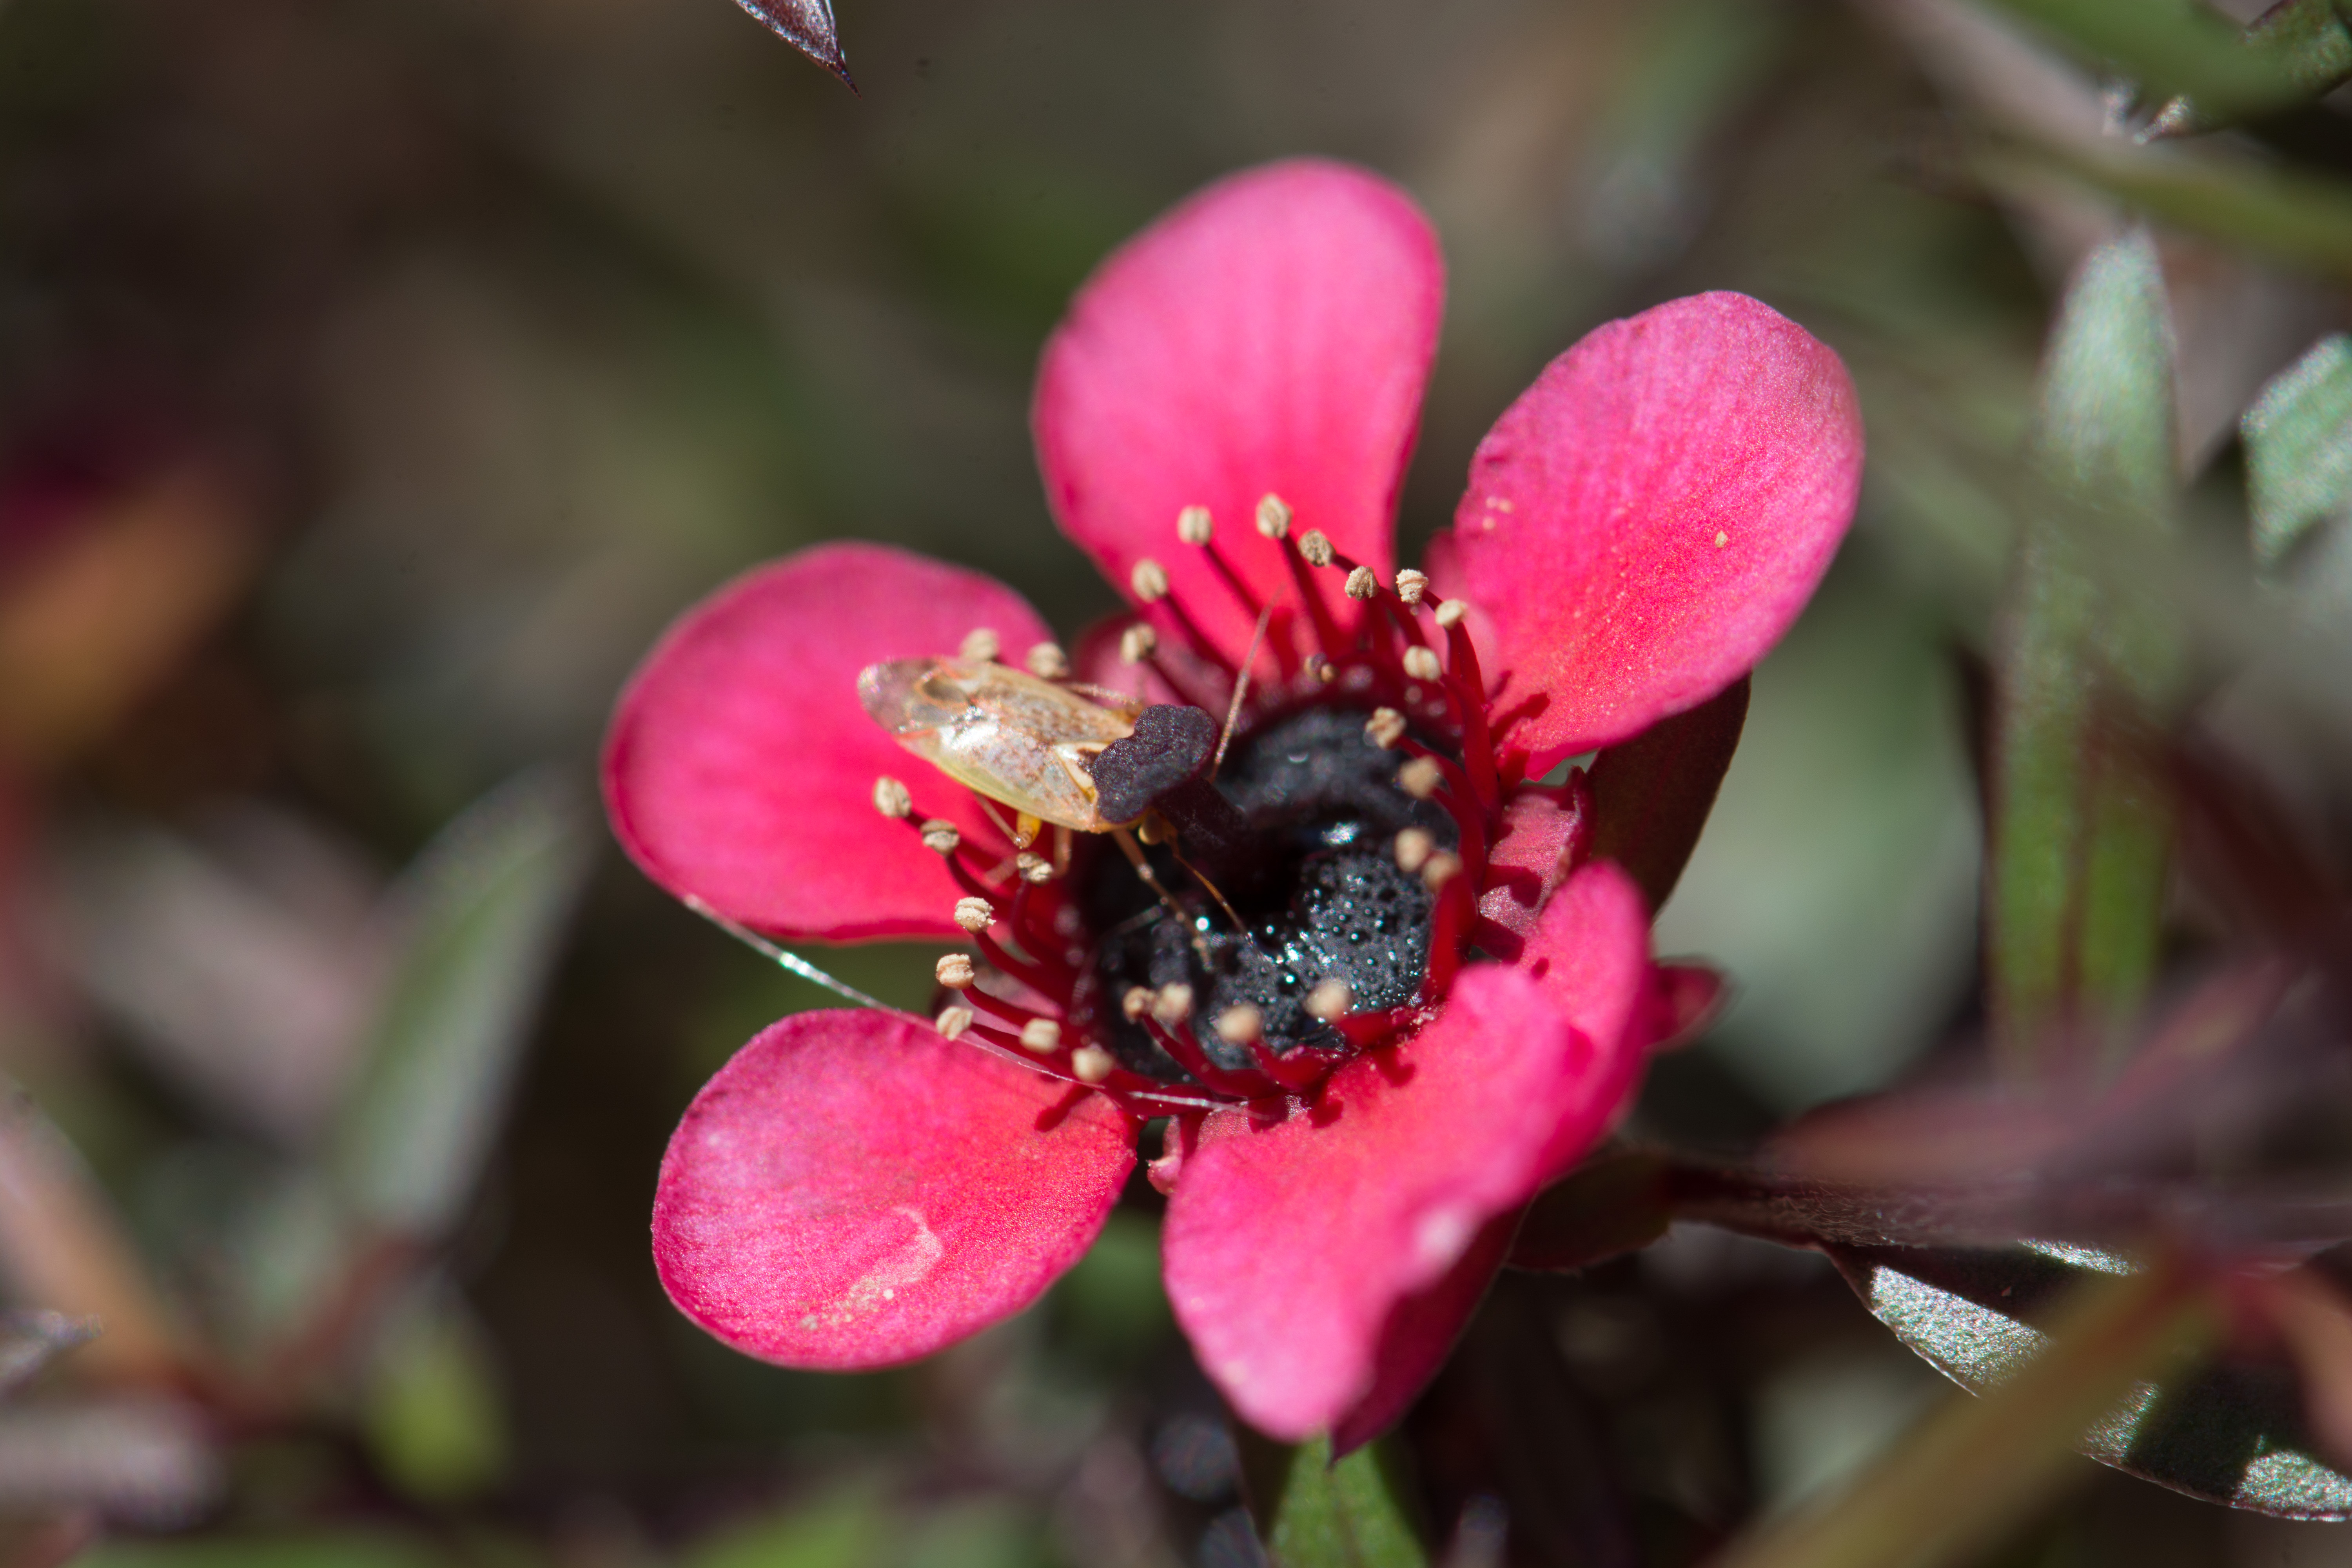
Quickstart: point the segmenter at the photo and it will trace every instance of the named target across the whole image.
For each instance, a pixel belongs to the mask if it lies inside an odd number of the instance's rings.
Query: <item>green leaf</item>
[[[414,1294],[392,1318],[378,1341],[361,1413],[370,1445],[384,1472],[407,1496],[427,1501],[453,1500],[480,1492],[504,1472],[509,1442],[488,1344],[457,1300],[430,1289]]]
[[[339,1190],[354,1213],[383,1230],[424,1238],[438,1235],[456,1220],[488,1152],[538,998],[585,870],[586,841],[573,792],[550,777],[530,776],[498,790],[446,829],[407,874],[411,937],[375,1028],[364,1075],[337,1131],[331,1161]]]
[[[2023,146],[1981,155],[1975,166],[1990,184],[2023,194],[2043,190],[2045,172],[2054,171],[2126,203],[2150,218],[2262,252],[2292,266],[2337,278],[2352,274],[2352,191],[2341,182],[2300,174],[2241,158],[2130,148],[2119,143],[2108,146]]]
[[[2124,1276],[2096,1275],[2061,1301],[2048,1331],[2010,1362],[1981,1398],[1948,1401],[1841,1494],[1767,1525],[1717,1560],[1717,1568],[1930,1568],[1968,1562],[2063,1485],[2072,1451],[2080,1434],[2113,1429],[2143,1405],[2143,1382],[2210,1338],[2214,1326],[2203,1295],[2185,1269],[2167,1265]]]
[[[686,1555],[684,1568],[863,1568],[889,1560],[899,1532],[897,1520],[871,1488],[852,1484],[790,1511],[729,1529]]]
[[[74,1560],[78,1568],[436,1568],[448,1560],[441,1554],[401,1537],[373,1532],[275,1538],[247,1536],[182,1542],[110,1542]]]
[[[2336,333],[2323,340],[2294,366],[2267,384],[2242,418],[2242,430],[2245,451],[2252,545],[2257,560],[2266,567],[2277,565],[2314,525],[2352,510],[2352,337]]]
[[[2280,108],[2314,95],[2297,74],[2299,34],[2247,40],[2234,23],[2197,0],[1997,0],[2000,5],[2096,61],[2109,65],[2161,95],[2179,94],[2196,100],[2208,113],[2236,118]]]
[[[1238,1427],[1252,1514],[1276,1568],[1424,1568],[1429,1559],[1412,1525],[1402,1474],[1401,1453],[1391,1438],[1360,1448],[1333,1465],[1328,1437],[1294,1447],[1277,1444]]]
[[[2032,458],[2044,494],[2021,530],[1997,638],[1989,963],[1997,1047],[2012,1068],[2027,1067],[2062,1035],[2107,1033],[2141,998],[2156,963],[2173,807],[2151,732],[2176,692],[2183,657],[2169,619],[2126,591],[2117,559],[2160,543],[2173,519],[2172,334],[2155,247],[2143,231],[2100,247],[2083,266],[2060,313],[2045,364]]]
[[[2244,31],[2244,47],[2270,59],[2294,89],[2294,99],[2305,101],[2317,99],[2352,77],[2352,30],[2338,9],[2338,0],[2288,0],[2263,15]],[[2233,122],[2231,115],[2185,94],[2164,105],[2151,121],[2149,135],[2157,137],[2200,133],[2222,128]]]

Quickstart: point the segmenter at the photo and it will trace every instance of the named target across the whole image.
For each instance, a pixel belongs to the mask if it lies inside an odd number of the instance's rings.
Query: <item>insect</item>
[[[1244,853],[1248,831],[1239,814],[1202,776],[1213,767],[1221,732],[1216,719],[1199,708],[1142,703],[1104,691],[1108,702],[1093,701],[1079,690],[1000,665],[919,657],[877,664],[861,671],[857,690],[866,711],[905,747],[981,795],[1015,812],[1013,845],[1025,849],[1048,822],[1064,830],[1110,835],[1147,884],[1160,889],[1129,829],[1142,825],[1147,841],[1181,837],[1180,858],[1222,903],[1226,902],[1202,868],[1224,866]],[[1057,835],[1055,868],[1067,863],[1066,838]]]
[[[935,658],[895,660],[868,667],[858,676],[858,693],[866,711],[908,750],[983,796],[1011,807],[1017,815],[1015,842],[1025,847],[1045,822],[1081,832],[1102,833],[1125,823],[1103,816],[1091,764],[1110,746],[1131,736],[1140,703],[1118,709],[1093,701],[1071,689],[1004,666]]]

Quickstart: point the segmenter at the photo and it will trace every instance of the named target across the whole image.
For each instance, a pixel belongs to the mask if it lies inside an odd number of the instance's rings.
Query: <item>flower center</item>
[[[1129,1069],[1163,1081],[1191,1078],[1174,1033],[1188,1026],[1211,1068],[1239,1073],[1255,1067],[1248,1029],[1277,1056],[1348,1051],[1349,1038],[1318,1011],[1339,1015],[1400,1009],[1415,1001],[1428,967],[1435,899],[1420,874],[1399,864],[1398,836],[1415,829],[1448,850],[1460,837],[1446,811],[1398,787],[1398,756],[1367,738],[1362,710],[1312,706],[1275,720],[1236,741],[1213,785],[1248,826],[1237,874],[1204,867],[1198,877],[1164,847],[1148,852],[1170,900],[1162,901],[1119,857],[1097,855],[1079,875],[1074,895],[1095,941],[1073,996],[1070,1024],[1103,1042]],[[1127,1004],[1139,989],[1157,1001],[1174,986],[1190,994],[1189,1018],[1155,1017],[1150,1004]]]

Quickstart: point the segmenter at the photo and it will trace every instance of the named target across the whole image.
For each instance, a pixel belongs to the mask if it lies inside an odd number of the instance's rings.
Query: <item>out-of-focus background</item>
[[[821,539],[883,538],[998,573],[1071,631],[1112,601],[1046,519],[1024,427],[1031,368],[1066,296],[1105,250],[1202,181],[1301,151],[1355,158],[1404,183],[1442,230],[1452,279],[1444,340],[1403,513],[1407,559],[1449,514],[1475,441],[1536,370],[1596,322],[1703,288],[1754,292],[1841,349],[1862,386],[1874,463],[1854,535],[1805,621],[1758,674],[1748,737],[1659,940],[1727,968],[1737,999],[1709,1038],[1661,1065],[1637,1124],[1694,1144],[1735,1147],[1787,1113],[1927,1070],[1975,1040],[1979,833],[1965,698],[2008,546],[2001,507],[2054,290],[2111,216],[2087,188],[1980,158],[1990,137],[2096,138],[2100,85],[2009,23],[1960,5],[1777,0],[841,0],[856,97],[721,0],[11,0],[0,13],[0,1279],[17,1305],[7,1356],[57,1359],[0,1412],[0,1562],[164,1565],[1245,1564],[1231,1441],[1161,1300],[1148,1193],[1037,1310],[920,1366],[866,1377],[797,1375],[732,1356],[668,1310],[646,1249],[655,1164],[694,1089],[761,1024],[821,999],[657,894],[612,848],[593,802],[593,748],[618,683],[668,618],[740,567]],[[1565,1279],[1507,1278],[1416,1420],[1434,1495],[1471,1504],[1435,1530],[1460,1563],[1680,1563],[1847,1471],[1945,1392],[1813,1255],[1684,1230],[1645,1255]],[[2343,295],[2229,247],[2170,233],[2187,454],[2231,484],[2238,408],[2346,312]],[[2004,1549],[2014,1563],[2352,1563],[2352,1541],[2189,1502],[2082,1462],[2076,1486]],[[892,946],[827,957],[847,980],[918,1005],[929,990],[924,954]],[[2256,741],[2301,722],[2227,689],[2214,710]],[[2297,156],[2339,157],[2352,130],[2323,104]],[[2243,562],[2226,496],[2207,531]]]

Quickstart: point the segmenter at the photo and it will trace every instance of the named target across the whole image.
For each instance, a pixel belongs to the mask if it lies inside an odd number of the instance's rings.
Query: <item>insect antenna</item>
[[[1248,648],[1241,664],[1229,703],[1226,716],[1207,776],[1213,782],[1227,750],[1247,692],[1254,664],[1267,631],[1272,605],[1260,610]]]
[[[862,1006],[926,1025],[929,1022],[883,1002],[838,979],[793,952],[783,948],[723,915],[699,899],[688,894],[683,900],[688,908],[785,970]]]
[[[1182,868],[1207,891],[1233,922],[1238,933],[1256,946],[1255,936],[1231,903],[1213,881],[1181,854],[1172,840],[1169,846],[1170,852]]]
[[[1192,921],[1176,902],[1150,864],[1130,831],[1123,826],[1109,829],[1110,836],[1118,846],[1139,879],[1151,889],[1168,912],[1176,918],[1189,935],[1196,954],[1205,967],[1213,967],[1211,952]]]

